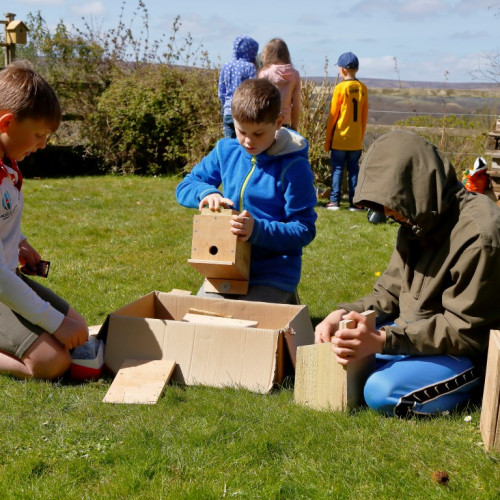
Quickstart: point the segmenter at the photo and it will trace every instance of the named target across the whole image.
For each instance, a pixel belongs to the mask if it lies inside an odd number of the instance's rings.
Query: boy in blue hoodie
[[[176,196],[179,203],[185,207],[201,209],[206,206],[215,212],[221,207],[230,207],[239,212],[230,219],[230,231],[243,241],[249,241],[252,245],[248,294],[240,296],[231,294],[229,298],[281,303],[298,303],[297,288],[301,276],[302,249],[315,238],[316,202],[313,174],[308,159],[308,142],[296,132],[281,127],[283,117],[280,113],[280,93],[276,86],[266,79],[249,79],[240,84],[234,95],[231,108],[238,140],[224,138],[214,148],[183,180],[177,187]],[[203,286],[197,294],[214,297],[218,294],[204,292]]]
[[[257,74],[256,64],[256,58],[259,46],[255,40],[247,36],[237,36],[233,42],[233,56],[231,61],[224,64],[220,72],[218,90],[218,95],[221,103],[225,137],[236,138],[233,119],[231,112],[231,104],[234,93],[239,84],[246,79],[256,78]]]

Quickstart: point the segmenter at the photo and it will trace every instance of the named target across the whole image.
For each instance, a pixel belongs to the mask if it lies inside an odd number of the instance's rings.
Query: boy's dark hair
[[[14,114],[15,118],[20,121],[27,118],[38,120],[42,119],[46,121],[54,131],[58,128],[62,118],[62,113],[59,101],[54,90],[46,80],[34,70],[29,62],[21,60],[15,60],[4,69],[0,71],[0,111],[7,111]]]
[[[281,104],[280,92],[277,87],[268,80],[263,78],[244,80],[237,88],[233,96],[231,110],[233,118],[238,121],[244,123],[275,123],[280,114]]]

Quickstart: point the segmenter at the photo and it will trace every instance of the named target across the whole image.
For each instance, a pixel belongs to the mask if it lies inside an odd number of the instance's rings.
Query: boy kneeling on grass
[[[24,273],[36,274],[41,261],[40,255],[29,243],[21,231],[21,219],[23,210],[22,175],[16,164],[30,154],[45,147],[48,136],[58,128],[62,115],[58,98],[50,85],[25,62],[15,61],[0,72],[0,303],[0,373],[6,373],[22,378],[32,377],[50,379],[63,375],[71,365],[69,350],[86,342],[88,338],[88,328],[84,319],[62,299],[39,283],[26,277],[18,268],[19,263]]]
[[[314,209],[317,203],[312,171],[309,162],[307,141],[296,132],[282,128],[283,117],[280,113],[281,103],[279,89],[266,79],[249,79],[239,84],[232,101],[232,109],[237,139],[221,139],[215,147],[183,180],[177,187],[176,194],[178,202],[183,206],[201,209],[205,206],[214,211],[222,207],[231,207],[240,213],[231,217],[230,229],[240,240],[249,241],[252,245],[248,294],[244,295],[229,295],[228,298],[277,303],[298,303],[297,288],[301,276],[302,249],[314,239],[316,233],[315,224],[317,215]],[[197,295],[215,297],[220,294],[205,292],[203,286]]]
[[[432,414],[451,410],[475,397],[482,384],[490,329],[500,327],[500,209],[485,196],[467,191],[457,179],[454,168],[443,154],[422,138],[412,132],[398,131],[386,134],[375,141],[366,154],[354,198],[356,204],[382,212],[400,224],[396,245],[387,268],[375,284],[373,292],[353,303],[343,303],[316,327],[315,343],[330,342],[339,362],[345,364],[370,354],[376,354],[377,365],[364,386],[365,400],[371,408],[390,415]],[[366,310],[377,311],[378,329],[369,329],[360,313]],[[358,321],[357,329],[339,329],[339,323],[342,318]]]

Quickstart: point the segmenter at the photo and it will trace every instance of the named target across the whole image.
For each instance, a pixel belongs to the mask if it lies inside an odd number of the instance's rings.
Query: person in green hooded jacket
[[[352,303],[342,303],[315,328],[315,343],[330,342],[339,362],[345,364],[370,354],[376,353],[376,368],[365,383],[364,394],[368,406],[386,414],[405,416],[413,414],[432,414],[451,410],[468,401],[482,386],[490,330],[500,327],[500,208],[484,195],[468,192],[458,180],[454,168],[442,152],[414,132],[396,131],[381,136],[371,146],[362,165],[354,199],[356,204],[381,212],[397,221],[400,225],[395,248],[387,268],[377,281],[371,293]],[[373,309],[377,314],[377,328],[370,330],[360,312]],[[355,319],[357,328],[338,330],[341,319]]]

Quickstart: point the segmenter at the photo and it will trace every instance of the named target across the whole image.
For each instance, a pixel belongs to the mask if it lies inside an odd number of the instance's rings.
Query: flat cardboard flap
[[[290,322],[289,327],[284,333],[291,361],[294,368],[296,367],[296,358],[297,348],[304,345],[309,345],[314,343],[314,330],[307,306],[301,306],[301,308]]]

